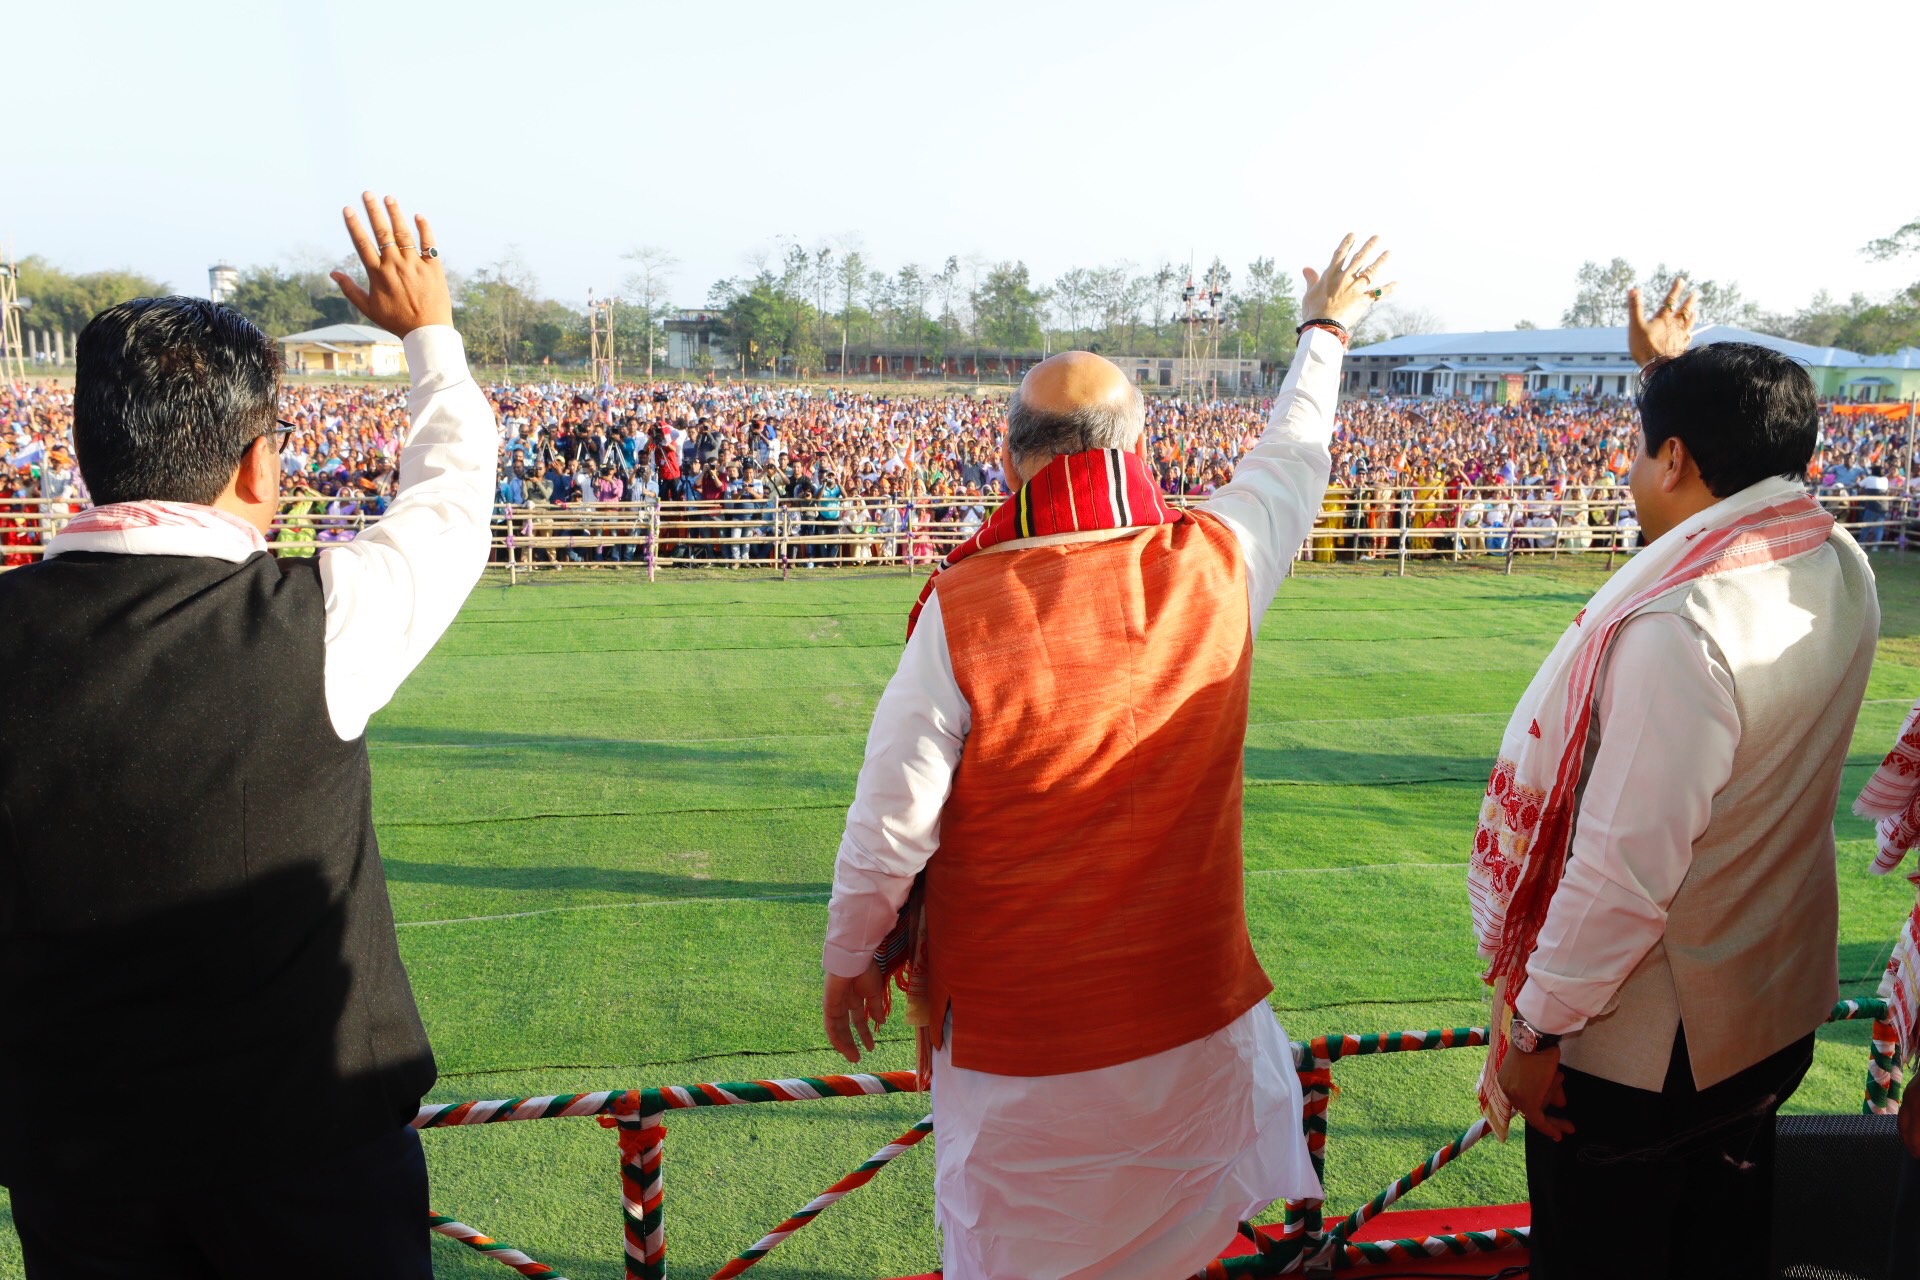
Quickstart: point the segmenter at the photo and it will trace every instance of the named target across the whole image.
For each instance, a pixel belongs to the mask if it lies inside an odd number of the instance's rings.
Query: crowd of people
[[[703,503],[677,527],[685,536],[662,551],[732,560],[767,559],[776,533],[799,539],[806,561],[894,559],[919,535],[929,555],[973,532],[1004,494],[1000,454],[1006,401],[991,394],[662,382],[593,389],[559,383],[489,387],[500,424],[499,524],[516,529],[542,559],[638,558],[643,525],[580,517],[583,508],[657,500]],[[1404,529],[1413,552],[1489,553],[1535,549],[1633,548],[1638,530],[1623,484],[1639,430],[1630,400],[1479,402],[1356,399],[1338,409],[1332,483],[1309,555],[1324,561],[1395,552]],[[407,430],[406,392],[382,385],[287,386],[281,416],[295,426],[283,444],[286,554],[312,554],[314,545],[346,539],[386,508]],[[0,387],[0,499],[12,499],[0,529],[0,558],[10,565],[30,558],[45,529],[88,503],[71,444],[72,393],[53,383]],[[1823,415],[1821,448],[1809,478],[1868,543],[1892,539],[1906,489],[1913,425],[1905,419],[1833,409]],[[1150,471],[1168,496],[1201,500],[1226,483],[1264,424],[1264,403],[1153,397],[1147,401]],[[559,549],[546,534],[594,532]],[[30,517],[22,498],[52,505]]]

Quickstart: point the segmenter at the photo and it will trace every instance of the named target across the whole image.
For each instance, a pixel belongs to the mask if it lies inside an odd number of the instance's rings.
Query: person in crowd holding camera
[[[426,1168],[411,1120],[437,1072],[398,951],[373,823],[366,725],[449,626],[485,564],[498,441],[492,408],[469,374],[430,225],[366,196],[366,220],[344,215],[369,284],[333,276],[367,320],[403,337],[412,386],[396,496],[383,518],[313,557],[274,559],[265,540],[281,495],[278,346],[237,312],[202,299],[138,298],[97,314],[79,336],[73,423],[80,464],[97,501],[47,546],[45,562],[0,575],[0,663],[10,674],[10,707],[0,732],[0,1084],[19,1104],[0,1110],[0,1168],[30,1280],[366,1277],[429,1280]],[[292,1107],[217,1104],[236,1088]]]

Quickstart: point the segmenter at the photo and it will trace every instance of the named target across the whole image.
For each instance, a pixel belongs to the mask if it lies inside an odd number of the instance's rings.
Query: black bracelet
[[[1320,318],[1309,320],[1296,327],[1296,336],[1303,334],[1306,329],[1312,327],[1321,327],[1331,329],[1342,335],[1347,335],[1349,331],[1343,324],[1330,318]]]

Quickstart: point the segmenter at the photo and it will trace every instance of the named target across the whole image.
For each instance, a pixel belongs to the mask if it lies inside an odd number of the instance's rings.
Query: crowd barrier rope
[[[589,566],[643,570],[651,582],[663,568],[757,568],[790,577],[795,570],[842,568],[925,570],[970,535],[993,505],[992,499],[943,497],[871,501],[855,498],[798,502],[784,498],[608,503],[499,503],[490,514],[491,561],[516,583],[522,575]],[[1571,491],[1523,487],[1467,489],[1450,496],[1418,488],[1331,490],[1296,558],[1301,562],[1390,565],[1403,577],[1414,563],[1463,563],[1502,568],[1508,574],[1529,561],[1604,558],[1606,568],[1639,549],[1641,534],[1618,487]],[[377,517],[377,503],[327,501],[307,495],[285,495],[269,542],[281,556],[306,556],[354,537]],[[1901,554],[1920,545],[1920,497],[1834,493],[1819,498],[1867,551]],[[0,564],[30,563],[83,505],[69,500],[0,498]],[[1174,506],[1198,506],[1202,500],[1176,495]]]
[[[618,1134],[625,1275],[630,1280],[666,1280],[664,1160],[667,1112],[723,1106],[795,1103],[920,1092],[916,1073],[904,1071],[689,1085],[425,1105],[413,1123],[416,1130],[591,1116]],[[1453,1255],[1492,1253],[1526,1244],[1529,1228],[1517,1226],[1417,1238],[1365,1241],[1353,1239],[1360,1229],[1484,1139],[1490,1129],[1483,1118],[1330,1227],[1321,1200],[1286,1202],[1278,1235],[1266,1235],[1243,1222],[1240,1232],[1257,1246],[1254,1253],[1214,1261],[1195,1273],[1194,1280],[1340,1270]],[[1333,1068],[1342,1061],[1381,1054],[1485,1047],[1489,1036],[1485,1026],[1376,1034],[1320,1036],[1291,1045],[1303,1093],[1302,1124],[1313,1168],[1324,1185]],[[710,1280],[733,1280],[934,1132],[930,1114],[790,1215],[714,1273]],[[1867,1115],[1897,1112],[1902,1092],[1902,1074],[1884,999],[1855,999],[1836,1003],[1828,1022],[1869,1019],[1873,1022],[1863,1110]],[[428,1229],[459,1241],[525,1276],[558,1277],[557,1271],[455,1219],[437,1213],[429,1215]]]

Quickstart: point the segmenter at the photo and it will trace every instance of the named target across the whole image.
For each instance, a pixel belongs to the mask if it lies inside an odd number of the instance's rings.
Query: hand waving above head
[[[1650,318],[1644,314],[1640,289],[1636,287],[1628,291],[1628,346],[1633,360],[1643,367],[1658,360],[1673,359],[1687,350],[1696,322],[1699,294],[1696,290],[1681,301],[1686,282],[1683,277],[1676,277],[1659,309]]]
[[[349,302],[372,323],[401,337],[425,325],[452,325],[453,314],[449,288],[430,225],[424,216],[415,216],[410,227],[396,199],[390,196],[377,203],[370,191],[362,194],[371,234],[350,206],[342,210],[348,234],[368,275],[368,287],[363,289],[343,271],[329,273]]]
[[[1390,255],[1390,251],[1383,251],[1369,263],[1362,265],[1378,243],[1379,236],[1369,237],[1357,252],[1350,253],[1356,237],[1351,232],[1342,240],[1323,272],[1307,267],[1301,271],[1309,287],[1302,304],[1302,320],[1331,319],[1350,330],[1374,304],[1392,293],[1398,282],[1380,282],[1379,277]]]

